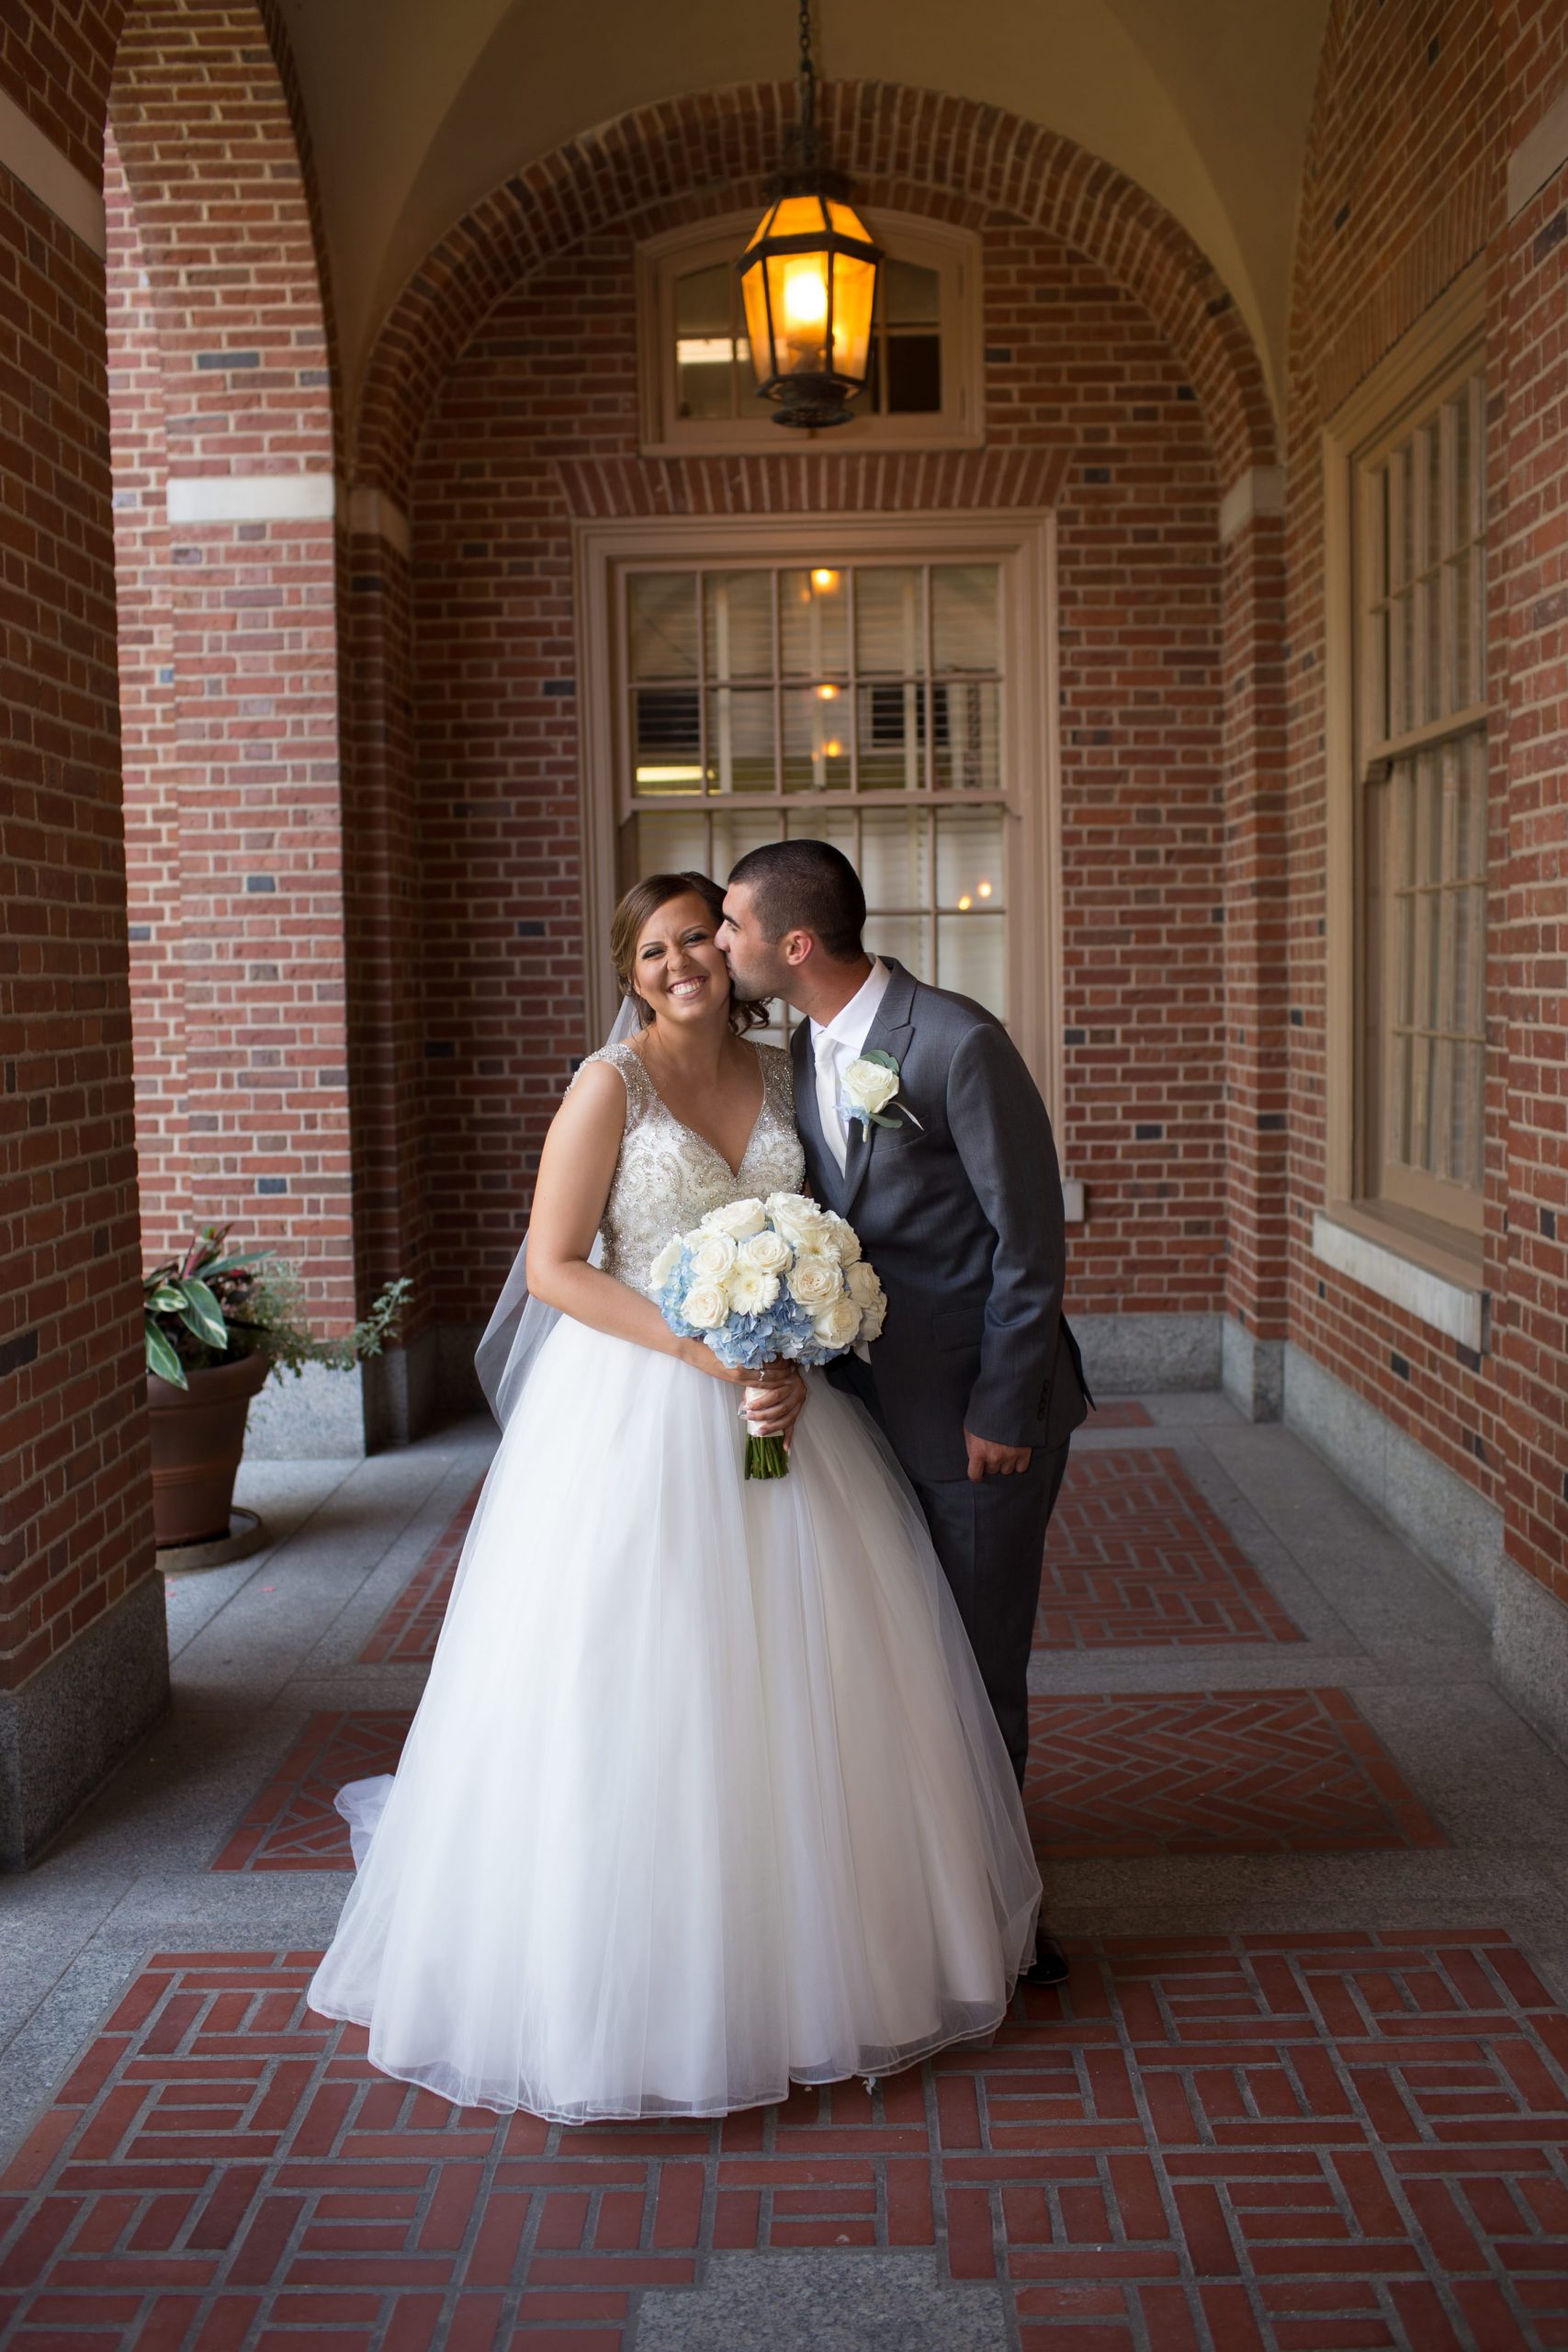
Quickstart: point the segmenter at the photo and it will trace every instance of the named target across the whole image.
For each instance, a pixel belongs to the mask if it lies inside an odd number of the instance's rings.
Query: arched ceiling
[[[423,256],[464,210],[521,166],[619,113],[682,92],[788,76],[795,63],[795,10],[784,0],[685,0],[659,10],[626,0],[283,0],[314,147],[344,367],[356,382],[378,321]],[[1328,0],[991,0],[966,7],[940,0],[818,0],[818,61],[823,75],[896,81],[1002,107],[1073,139],[1135,179],[1185,227],[1224,277],[1252,333],[1277,398],[1282,380],[1289,270],[1306,126]]]

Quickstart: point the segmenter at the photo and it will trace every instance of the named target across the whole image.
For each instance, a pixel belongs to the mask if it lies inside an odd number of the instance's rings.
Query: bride
[[[462,1556],[428,1683],[396,1773],[339,1792],[354,1834],[356,1877],[308,2000],[318,2012],[367,2025],[373,2064],[460,2103],[569,2121],[723,2112],[786,2098],[790,2086],[888,2072],[997,2027],[1032,1953],[1040,1885],[1009,1758],[916,1502],[861,1407],[818,1374],[773,1365],[757,1421],[789,1437],[791,1471],[782,1481],[744,1481],[740,1384],[702,1344],[673,1336],[642,1285],[663,1241],[723,1202],[802,1185],[787,1054],[746,1039],[761,1009],[735,1001],[716,937],[722,898],[704,876],[666,874],[637,884],[616,910],[611,946],[637,1032],[587,1058],[556,1115],[541,1158],[528,1242],[527,1286],[558,1313],[511,1407]]]

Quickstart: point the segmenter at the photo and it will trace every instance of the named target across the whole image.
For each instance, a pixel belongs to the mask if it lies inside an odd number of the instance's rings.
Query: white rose
[[[656,1293],[661,1291],[673,1274],[682,1258],[683,1244],[682,1238],[677,1236],[671,1238],[658,1253],[649,1271],[649,1283],[650,1290]]]
[[[886,1310],[886,1297],[879,1294],[875,1301],[863,1308],[860,1338],[869,1343],[880,1337],[885,1325]]]
[[[855,1304],[863,1309],[874,1306],[884,1297],[881,1283],[873,1268],[863,1261],[857,1261],[847,1266],[845,1279],[849,1294]]]
[[[818,1246],[829,1227],[828,1216],[816,1203],[804,1195],[779,1193],[770,1196],[766,1205],[767,1216],[778,1232],[795,1248]]]
[[[695,1276],[705,1281],[722,1283],[735,1266],[739,1253],[737,1242],[726,1233],[716,1231],[699,1235],[692,1254],[693,1270]]]
[[[685,1320],[696,1329],[707,1330],[716,1329],[726,1320],[729,1310],[724,1289],[716,1281],[697,1281],[688,1290],[679,1310]]]
[[[844,1281],[838,1268],[830,1261],[804,1251],[798,1258],[788,1278],[789,1292],[798,1304],[815,1312],[827,1306],[841,1295]]]
[[[879,1114],[900,1089],[898,1073],[880,1063],[862,1057],[852,1063],[842,1077],[842,1091],[852,1111]]]
[[[726,1235],[738,1241],[760,1234],[767,1221],[762,1204],[755,1198],[747,1198],[726,1204],[707,1213],[701,1222],[705,1230]]]
[[[739,1253],[744,1261],[758,1272],[776,1276],[784,1272],[790,1266],[793,1255],[790,1244],[775,1231],[766,1230],[741,1244]]]
[[[777,1275],[741,1264],[735,1270],[727,1285],[728,1295],[734,1308],[739,1313],[752,1315],[765,1313],[778,1298],[780,1285]]]
[[[831,1348],[840,1350],[849,1348],[860,1334],[863,1317],[859,1309],[846,1295],[834,1300],[814,1317],[814,1332],[819,1341]]]
[[[857,1262],[862,1258],[862,1243],[852,1226],[837,1213],[829,1213],[828,1221],[830,1250],[840,1264],[847,1267]]]

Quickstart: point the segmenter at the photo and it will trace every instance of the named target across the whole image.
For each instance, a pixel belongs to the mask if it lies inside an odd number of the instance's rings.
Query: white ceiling
[[[579,133],[636,107],[687,91],[791,74],[795,56],[795,9],[785,0],[682,0],[660,8],[614,0],[283,0],[315,150],[344,365],[356,379],[378,321],[429,249],[470,205],[520,167]],[[946,0],[818,0],[818,62],[824,76],[893,80],[998,106],[1079,141],[1137,181],[1183,224],[1224,278],[1253,333],[1273,387],[1282,384],[1289,272],[1303,149],[1328,0],[988,0],[982,9]]]

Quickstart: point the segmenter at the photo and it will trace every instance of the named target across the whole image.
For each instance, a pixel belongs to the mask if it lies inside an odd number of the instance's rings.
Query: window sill
[[[1312,1249],[1314,1257],[1376,1295],[1476,1352],[1487,1351],[1490,1298],[1482,1283],[1479,1257],[1472,1265],[1461,1247],[1446,1248],[1378,1216],[1359,1204],[1337,1204],[1314,1216]]]

